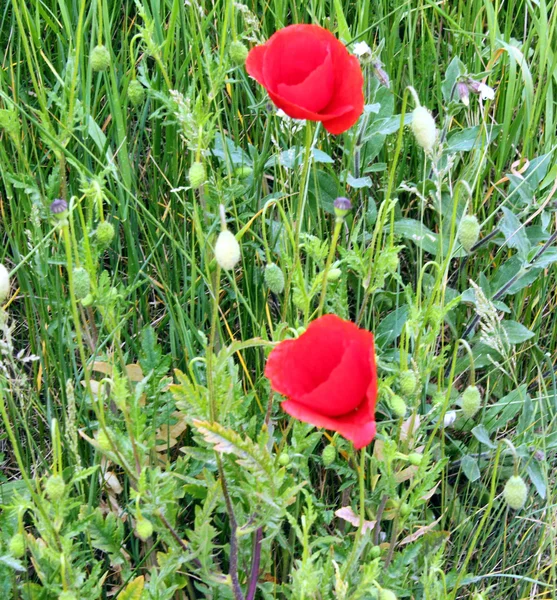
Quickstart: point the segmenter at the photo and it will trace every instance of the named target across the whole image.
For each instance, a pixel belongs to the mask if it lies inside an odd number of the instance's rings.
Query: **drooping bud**
[[[443,423],[443,427],[447,428],[453,425],[456,420],[457,416],[456,411],[452,410],[451,411],[447,411],[444,416]]]
[[[434,118],[427,108],[419,106],[413,110],[412,124],[412,128],[416,141],[424,150],[428,154],[432,152],[437,139],[437,132],[435,120]]]
[[[67,202],[63,199],[55,199],[50,206],[50,210],[53,215],[58,219],[62,219],[66,218],[68,210],[68,206]]]
[[[9,273],[5,266],[0,263],[0,302],[3,302],[7,297],[9,293],[10,287],[10,282]]]
[[[145,541],[151,537],[153,533],[153,526],[150,520],[143,517],[137,518],[135,530],[138,537],[143,541]]]
[[[48,497],[52,502],[56,503],[60,501],[63,497],[66,485],[62,476],[58,475],[51,475],[47,480],[45,487],[45,491]]]
[[[9,540],[9,550],[11,555],[16,558],[21,558],[25,553],[25,539],[22,533],[17,533]]]
[[[479,389],[475,386],[468,386],[462,395],[461,405],[464,416],[469,419],[473,417],[477,413],[481,406],[482,398]]]
[[[97,45],[92,49],[90,56],[90,64],[93,71],[98,72],[107,70],[110,66],[111,62],[111,58],[109,50],[103,45]]]
[[[349,213],[352,208],[352,203],[348,198],[344,197],[337,197],[334,202],[334,213],[337,218],[342,219]]]
[[[204,163],[197,161],[191,165],[188,173],[188,177],[190,184],[193,189],[197,189],[206,182],[207,176],[206,169]]]
[[[328,467],[335,461],[337,454],[336,447],[332,444],[328,444],[323,450],[322,455],[322,459],[324,466]]]
[[[282,271],[279,266],[274,263],[268,263],[265,268],[264,275],[264,279],[267,286],[273,294],[280,294],[284,291],[285,281],[284,275]]]
[[[390,80],[389,76],[383,68],[382,62],[376,60],[373,64],[373,71],[375,76],[381,84],[387,88],[390,88]]]
[[[509,507],[515,510],[521,509],[524,505],[526,501],[528,493],[528,488],[522,477],[514,475],[515,476],[510,477],[505,486],[503,493],[504,498]]]
[[[408,461],[413,465],[418,466],[422,463],[423,459],[423,455],[416,452],[415,452],[408,455]]]
[[[462,217],[459,226],[458,235],[458,239],[465,251],[469,252],[477,242],[479,238],[481,229],[477,217],[473,215],[466,215]]]
[[[145,87],[136,79],[134,79],[129,83],[127,92],[128,98],[132,106],[136,107],[142,104],[144,100],[145,94]]]
[[[390,396],[388,400],[390,407],[392,411],[397,417],[402,418],[406,415],[407,410],[407,406],[403,398],[395,394]]]
[[[240,246],[234,235],[228,230],[224,230],[220,232],[215,245],[215,257],[217,262],[222,269],[228,270],[232,270],[236,265],[240,259],[241,254],[240,250]]]
[[[417,383],[417,377],[415,371],[411,369],[401,371],[399,381],[399,388],[402,395],[406,397],[412,395],[416,389]]]
[[[110,222],[106,221],[101,221],[98,225],[95,232],[95,236],[98,247],[104,250],[109,247],[113,240],[115,235],[115,231],[114,227]]]
[[[245,44],[238,40],[235,40],[230,44],[229,53],[230,58],[233,63],[237,65],[243,65],[246,61],[249,52]]]
[[[90,278],[89,274],[85,269],[80,267],[73,270],[73,278],[74,290],[75,296],[77,300],[81,300],[85,298],[90,292]]]

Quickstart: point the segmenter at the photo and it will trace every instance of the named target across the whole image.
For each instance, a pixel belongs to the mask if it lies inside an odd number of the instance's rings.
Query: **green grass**
[[[324,254],[305,234],[329,243],[335,223],[329,207],[334,196],[349,194],[356,206],[341,234],[336,260],[343,259],[341,281],[329,283],[325,308],[376,332],[381,383],[396,390],[399,370],[412,364],[420,376],[420,393],[407,402],[423,418],[418,438],[430,453],[430,468],[421,471],[414,486],[394,483],[370,445],[366,472],[382,475],[376,488],[366,479],[367,517],[375,520],[383,499],[407,498],[413,507],[410,520],[387,520],[378,576],[373,574],[372,542],[364,536],[362,554],[352,557],[355,528],[332,515],[342,505],[359,509],[358,476],[348,443],[333,438],[341,453],[330,469],[323,466],[320,455],[327,438],[313,429],[291,425],[274,396],[271,461],[285,449],[292,459],[287,473],[293,485],[304,483],[313,507],[309,508],[302,490],[267,515],[258,598],[341,598],[328,588],[316,595],[302,587],[316,573],[327,583],[334,581],[334,557],[353,597],[375,597],[363,574],[407,598],[466,598],[482,590],[488,598],[556,598],[555,479],[557,392],[553,372],[557,354],[554,247],[545,252],[543,268],[531,269],[502,299],[505,319],[526,327],[490,362],[476,332],[469,340],[485,404],[475,421],[444,429],[435,425],[470,381],[470,360],[459,340],[475,315],[470,280],[492,296],[516,274],[524,259],[520,245],[540,248],[555,230],[557,38],[557,7],[552,2],[511,0],[338,2],[274,0],[235,7],[233,2],[9,0],[0,10],[0,109],[0,153],[1,260],[12,272],[12,289],[4,307],[13,325],[13,346],[2,353],[0,443],[0,587],[8,597],[57,598],[62,589],[73,589],[77,597],[105,597],[158,564],[144,597],[233,597],[228,586],[212,582],[208,572],[228,573],[230,528],[212,448],[191,426],[191,416],[202,416],[209,406],[178,408],[189,427],[167,452],[155,452],[155,433],[174,411],[177,398],[166,390],[176,368],[190,376],[204,400],[232,386],[235,411],[221,413],[221,426],[258,440],[271,394],[263,373],[266,351],[248,340],[277,341],[314,318],[322,286],[317,279],[314,298],[295,302],[296,288],[309,287],[324,266]],[[313,125],[307,132],[334,162],[309,164],[306,208],[298,221],[305,169],[267,163],[281,151],[306,145],[306,133],[287,131],[260,87],[228,59],[228,44],[237,36],[250,47],[291,22],[319,23],[339,34],[345,19],[352,39],[382,48],[380,57],[391,80],[390,90],[381,87],[367,68],[367,102],[380,105],[361,146],[355,128],[336,138]],[[451,135],[477,126],[481,132],[470,151],[457,151],[440,184],[408,128],[381,133],[378,121],[413,109],[409,85]],[[448,68],[454,58],[497,90],[494,101],[452,111],[442,89]],[[145,384],[145,404],[133,395],[135,382],[107,387],[97,398],[90,392],[90,379],[102,379],[93,362],[111,363],[116,371],[138,361],[151,377]],[[124,490],[115,495],[96,472],[87,472],[57,508],[42,492],[46,475],[63,471],[67,483],[83,468],[101,465],[116,472]],[[213,254],[221,202],[226,208],[229,228],[240,237],[243,258],[238,269],[218,277]],[[482,238],[499,227],[501,232],[466,258],[454,243],[458,219],[467,210],[482,222]],[[239,518],[246,523],[257,485],[228,456],[223,457]],[[512,513],[500,498],[504,483],[513,472],[513,455],[504,438],[517,448],[516,466],[531,488],[524,510]],[[22,561],[1,561],[17,528],[43,540],[52,553],[49,557],[32,540]],[[89,271],[94,299],[89,307],[75,301],[67,272],[78,263]],[[379,439],[400,440],[400,424],[383,399],[378,405]],[[286,292],[272,295],[263,282],[264,265],[271,260],[286,274]],[[155,536],[145,544],[132,534],[137,505],[155,524]],[[254,531],[239,538],[241,585],[246,592]],[[118,232],[107,251],[96,249],[94,231],[101,220],[113,222]],[[210,179],[200,191],[189,188],[187,170],[202,156]],[[119,446],[108,451],[110,466],[88,438],[107,427]],[[93,72],[88,57],[98,42],[110,49],[111,66],[102,73]],[[59,196],[72,203],[68,229],[54,221],[48,207]],[[211,358],[234,341],[247,343],[234,356],[238,376],[229,374],[223,356]],[[145,86],[145,101],[133,108],[126,90],[135,77]],[[421,224],[439,236],[433,248],[413,242]],[[432,533],[405,546],[394,543],[438,519]],[[358,189],[346,186],[345,171],[371,178],[372,185]],[[416,490],[422,484],[440,485],[429,502],[422,501]],[[311,532],[295,531],[303,513],[316,516]],[[385,270],[384,255],[400,250],[396,272]],[[479,442],[470,429],[484,426],[494,447]],[[99,506],[115,515],[114,530],[93,511]],[[253,171],[245,180],[237,173],[240,155]],[[189,103],[194,117],[175,101],[174,89]],[[165,573],[158,553],[168,552],[171,575]],[[176,535],[196,550],[194,557],[178,545]],[[499,126],[495,141],[486,145],[486,131]],[[214,147],[222,135],[231,143],[225,150]],[[174,533],[159,518],[163,505]],[[64,554],[69,575],[65,579],[59,556]],[[439,399],[438,412],[424,416]],[[80,584],[79,573],[96,584]],[[55,514],[64,525],[52,529]]]

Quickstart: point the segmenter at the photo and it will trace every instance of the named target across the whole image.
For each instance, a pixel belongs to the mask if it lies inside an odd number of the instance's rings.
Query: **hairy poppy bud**
[[[253,168],[249,166],[242,166],[235,169],[235,174],[238,178],[243,179],[244,179],[250,176],[253,172]]]
[[[290,458],[289,453],[285,451],[280,454],[280,455],[278,459],[279,464],[282,466],[286,466],[291,463],[290,462]]]
[[[345,197],[337,197],[334,202],[334,212],[337,218],[343,219],[350,211],[352,209],[352,205],[349,199]]]
[[[469,252],[479,239],[480,231],[480,225],[476,216],[472,215],[466,215],[461,218],[458,233],[458,239],[465,251]]]
[[[400,373],[399,384],[400,392],[405,396],[409,396],[413,394],[416,389],[417,383],[417,379],[416,374],[413,370],[409,369]]]
[[[435,120],[434,118],[427,108],[420,106],[414,109],[412,119],[412,129],[417,143],[423,148],[426,153],[431,153],[435,145],[437,137],[437,132]]]
[[[134,79],[129,83],[127,92],[128,98],[132,106],[136,107],[143,103],[145,95],[145,89],[141,83],[136,79]]]
[[[339,268],[333,268],[328,271],[327,276],[327,280],[330,282],[335,282],[339,280],[342,275],[342,270]]]
[[[416,452],[415,452],[408,455],[408,461],[413,465],[418,466],[422,463],[423,459],[423,455]]]
[[[63,478],[59,475],[51,475],[47,480],[45,486],[45,490],[48,497],[52,502],[59,502],[63,497],[66,485]]]
[[[25,551],[25,539],[22,533],[17,533],[9,540],[9,548],[10,554],[16,558],[20,558],[24,555]]]
[[[138,537],[143,541],[145,541],[151,537],[153,533],[153,526],[151,522],[147,519],[140,517],[136,522],[135,530]]]
[[[402,418],[406,415],[407,410],[407,406],[403,398],[398,395],[391,395],[388,401],[391,409],[395,416]]]
[[[198,189],[207,180],[207,175],[205,166],[202,162],[196,161],[191,166],[188,173],[188,177],[190,184],[193,189]]]
[[[279,266],[274,263],[268,263],[265,268],[264,275],[264,280],[267,286],[273,294],[278,294],[282,293],[284,289],[285,281],[284,275],[282,271]]]
[[[328,444],[324,449],[322,453],[322,459],[324,466],[328,467],[335,461],[337,454],[336,448],[333,444]]]
[[[391,591],[386,589],[381,589],[380,593],[379,594],[379,600],[397,600],[397,597],[394,592]]]
[[[461,406],[462,404],[462,410],[465,417],[470,419],[477,413],[481,406],[481,400],[482,400],[480,392],[477,386],[468,386],[462,395]]]
[[[232,270],[240,259],[240,246],[234,235],[228,230],[222,230],[218,237],[215,246],[215,257],[220,267],[226,270]]]
[[[505,500],[509,507],[515,510],[521,509],[524,505],[526,501],[528,493],[528,488],[522,477],[516,475],[509,478],[504,488],[503,495]]]
[[[93,71],[98,72],[107,70],[110,66],[111,62],[111,58],[109,50],[103,45],[96,45],[93,49],[90,55],[90,61],[91,67]]]
[[[374,559],[378,558],[381,554],[381,548],[379,545],[375,545],[370,548],[369,552],[370,558]]]
[[[5,266],[0,263],[0,302],[3,302],[7,297],[9,293],[10,287],[10,282],[9,273]]]
[[[234,64],[239,65],[243,65],[247,58],[249,52],[246,46],[240,40],[235,40],[230,44],[229,53],[230,58]]]
[[[53,215],[58,219],[62,219],[66,218],[68,209],[68,205],[66,201],[62,199],[55,199],[50,206],[50,210]]]
[[[104,249],[108,248],[114,238],[115,232],[114,226],[110,222],[106,221],[103,221],[99,223],[95,232],[96,241],[99,248]]]
[[[83,268],[75,268],[73,271],[73,278],[74,290],[75,296],[77,300],[81,300],[85,298],[90,292],[90,277],[88,272]]]

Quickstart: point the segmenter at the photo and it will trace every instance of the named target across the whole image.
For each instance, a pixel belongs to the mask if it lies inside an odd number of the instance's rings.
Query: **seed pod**
[[[339,280],[342,275],[342,270],[339,268],[333,268],[328,271],[327,276],[327,280],[330,282],[335,282]]]
[[[412,125],[412,129],[417,143],[423,148],[426,153],[431,153],[435,145],[437,138],[437,132],[435,120],[427,108],[420,106],[413,110]]]
[[[511,477],[510,477],[505,486],[503,493],[504,498],[508,506],[513,509],[516,510],[523,508],[527,498],[528,492],[528,488],[522,477],[516,475]]]
[[[239,40],[235,40],[230,44],[229,53],[230,58],[233,63],[237,65],[243,65],[246,61],[248,54],[248,50],[246,46]]]
[[[279,464],[282,466],[286,466],[291,463],[290,462],[290,457],[288,453],[289,452],[283,451],[280,455],[278,459]]]
[[[477,217],[473,215],[466,215],[461,218],[458,233],[458,239],[465,251],[469,252],[479,239],[481,229]]]
[[[45,486],[45,490],[48,497],[52,502],[57,503],[63,498],[66,486],[63,477],[59,475],[51,475],[47,480]]]
[[[416,374],[413,370],[409,369],[401,372],[399,380],[399,386],[401,394],[406,397],[411,395],[415,392],[417,385],[417,379]]]
[[[337,455],[337,451],[335,446],[329,443],[324,449],[322,453],[322,460],[325,467],[330,466],[335,460]]]
[[[129,83],[127,92],[128,98],[132,106],[136,107],[143,103],[145,95],[145,89],[141,83],[136,79],[134,79]]]
[[[284,291],[285,281],[284,275],[282,271],[279,266],[274,263],[268,263],[265,268],[264,275],[264,280],[269,290],[275,294],[280,294]]]
[[[2,264],[0,264],[0,302],[3,302],[7,297],[9,293],[10,288],[10,284],[9,273],[5,266]]]
[[[150,520],[146,519],[147,518],[140,517],[136,522],[135,530],[138,537],[143,541],[145,541],[151,537],[153,533],[153,526]]]
[[[482,400],[480,392],[477,386],[468,386],[462,395],[461,405],[464,416],[469,419],[473,417],[478,411],[480,409]]]
[[[398,395],[391,395],[388,401],[391,409],[395,416],[402,418],[406,415],[407,410],[407,406],[403,398]]]
[[[110,222],[106,221],[101,221],[97,227],[95,233],[96,240],[98,247],[104,250],[109,247],[113,240],[115,235],[115,231],[114,227]]]
[[[222,230],[218,237],[215,246],[215,257],[220,267],[226,270],[232,270],[241,258],[240,246],[234,235],[228,230]]]
[[[77,300],[82,300],[89,294],[90,290],[90,277],[88,272],[83,268],[75,268],[73,271],[73,278],[74,290],[75,296]]]
[[[109,50],[103,45],[98,45],[94,47],[90,55],[90,62],[92,70],[96,72],[105,71],[110,67],[111,63],[111,58]]]
[[[202,162],[196,161],[191,166],[188,173],[188,177],[190,184],[193,189],[197,189],[203,185],[207,179],[207,174],[205,166]]]

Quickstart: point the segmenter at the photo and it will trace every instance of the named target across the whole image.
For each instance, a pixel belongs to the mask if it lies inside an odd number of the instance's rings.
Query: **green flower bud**
[[[108,248],[112,242],[114,238],[115,234],[115,228],[109,221],[103,221],[99,223],[95,232],[96,241],[99,248],[104,249]]]
[[[51,475],[47,480],[45,486],[45,490],[48,497],[52,502],[59,502],[63,498],[66,486],[63,477],[59,475]]]
[[[73,592],[68,590],[69,591],[64,591],[58,596],[58,600],[77,600],[76,596]]]
[[[372,559],[374,559],[378,558],[381,554],[381,549],[379,545],[375,545],[377,546],[374,546],[370,549],[369,554]]]
[[[405,517],[409,515],[411,511],[411,508],[409,504],[404,502],[405,503],[402,503],[399,510],[402,517]]]
[[[229,51],[229,55],[232,62],[237,65],[243,65],[247,58],[249,52],[246,46],[239,40],[235,40],[230,44]]]
[[[335,460],[337,455],[337,451],[335,446],[329,443],[324,449],[322,453],[322,459],[324,466],[329,467]]]
[[[136,522],[135,530],[138,537],[143,541],[145,541],[151,537],[153,533],[153,526],[151,522],[147,519],[140,517]]]
[[[348,198],[344,197],[339,197],[335,199],[333,204],[334,208],[334,212],[337,219],[343,219],[349,213],[352,208],[352,203]]]
[[[423,148],[426,153],[431,153],[435,145],[437,138],[437,132],[435,120],[427,108],[420,106],[415,108],[412,114],[412,129],[417,143]]]
[[[205,166],[202,162],[197,161],[192,164],[189,170],[188,177],[190,184],[193,189],[197,189],[203,185],[207,179],[207,174]]]
[[[399,388],[402,395],[406,397],[411,395],[415,392],[417,385],[417,379],[416,374],[413,370],[409,369],[401,372],[399,380]]]
[[[136,79],[134,79],[129,83],[127,92],[128,98],[133,107],[137,107],[143,103],[145,96],[145,87]]]
[[[248,166],[242,166],[235,169],[235,174],[238,178],[243,179],[244,179],[250,176],[253,172],[253,168]]]
[[[522,477],[518,476],[511,476],[504,487],[503,495],[505,500],[509,507],[515,510],[521,509],[524,505],[526,501],[528,493],[528,488]]]
[[[73,277],[74,291],[76,299],[80,300],[84,298],[89,294],[90,290],[90,277],[88,272],[83,268],[75,268],[73,271]]]
[[[418,466],[422,463],[423,457],[423,455],[415,452],[408,455],[408,461],[413,465]]]
[[[480,225],[476,216],[472,215],[466,215],[461,218],[458,233],[458,240],[466,252],[470,252],[472,248],[478,241],[480,234]]]
[[[280,294],[284,291],[285,281],[284,275],[282,271],[279,266],[274,263],[268,263],[265,268],[264,275],[264,280],[268,288],[275,294]]]
[[[92,70],[96,72],[105,71],[110,67],[111,63],[111,56],[109,50],[103,45],[98,45],[94,47],[90,55],[90,62]]]
[[[381,589],[380,593],[379,594],[379,600],[397,600],[397,597],[394,592],[391,591],[386,589]]]
[[[462,395],[461,404],[463,413],[466,418],[471,419],[478,411],[480,409],[482,400],[480,392],[477,386],[468,386]]]
[[[279,464],[282,466],[286,466],[291,463],[290,462],[290,457],[288,453],[289,452],[283,451],[280,455],[278,459]]]
[[[328,271],[327,276],[327,280],[330,282],[335,282],[339,280],[342,275],[342,270],[339,268],[333,268]]]
[[[21,558],[25,553],[25,539],[22,533],[17,533],[9,540],[9,551],[12,556],[16,558]]]
[[[402,418],[406,415],[407,410],[407,406],[404,400],[400,396],[396,395],[392,395],[388,400],[391,409],[395,416]]]

